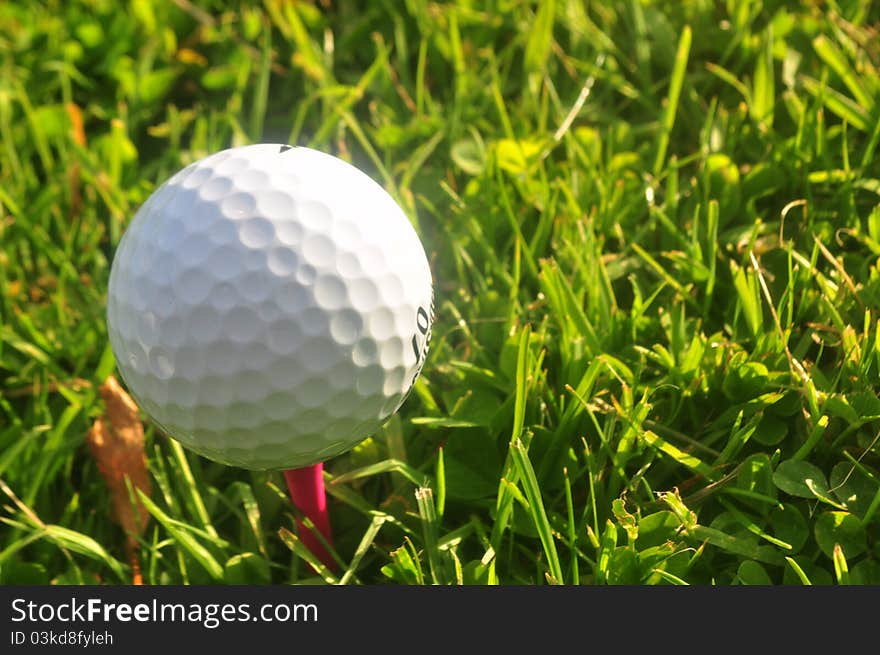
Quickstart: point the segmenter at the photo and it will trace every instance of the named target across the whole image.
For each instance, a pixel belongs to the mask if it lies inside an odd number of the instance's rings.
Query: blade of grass
[[[338,580],[328,568],[313,554],[309,548],[305,546],[298,536],[285,528],[281,528],[278,533],[281,540],[291,551],[301,559],[308,563],[315,572],[328,584],[337,584]]]
[[[518,439],[513,445],[511,451],[521,484],[529,505],[529,513],[540,538],[548,564],[550,582],[554,584],[562,584],[564,580],[554,538],[535,473],[522,442]]]
[[[514,399],[514,410],[512,432],[507,457],[496,500],[496,515],[492,531],[491,543],[494,550],[499,552],[501,537],[507,528],[513,501],[513,497],[505,482],[515,484],[516,467],[512,460],[512,446],[521,439],[524,424],[527,390],[526,372],[528,357],[528,347],[530,332],[530,326],[525,326],[521,331],[518,345]]]
[[[151,499],[138,489],[136,491],[141,502],[154,518],[167,530],[169,534],[181,547],[180,552],[186,552],[192,556],[214,580],[219,581],[223,579],[224,570],[211,553],[192,535],[187,526],[173,519],[160,509]]]
[[[415,492],[419,513],[422,519],[424,547],[428,557],[428,562],[433,584],[438,585],[446,584],[446,572],[439,559],[439,555],[437,535],[438,519],[434,503],[432,489],[425,487],[419,487]]]
[[[341,585],[346,585],[352,580],[364,556],[372,545],[381,528],[387,520],[384,516],[374,516],[357,547],[351,561],[338,582]]]
[[[686,25],[682,31],[676,53],[663,115],[661,119],[657,150],[652,170],[654,177],[659,177],[663,169],[672,130],[676,118],[680,96],[685,76],[692,40],[692,31],[690,26]]]

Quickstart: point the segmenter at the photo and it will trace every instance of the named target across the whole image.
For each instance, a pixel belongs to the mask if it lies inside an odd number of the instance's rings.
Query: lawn
[[[108,0],[0,3],[0,583],[149,584],[338,582],[352,584],[880,584],[880,163],[880,7],[868,0],[678,2],[546,0],[249,2],[133,0],[128,10]],[[338,567],[309,567],[281,475],[230,468],[192,454],[144,420],[149,493],[140,497],[149,516],[132,542],[113,517],[126,487],[108,485],[86,436],[107,410],[99,388],[116,369],[104,324],[110,261],[129,220],[154,189],[178,169],[216,150],[260,141],[306,145],[350,160],[380,182],[405,210],[424,243],[435,278],[436,314],[430,352],[420,380],[399,413],[374,436],[325,465]]]

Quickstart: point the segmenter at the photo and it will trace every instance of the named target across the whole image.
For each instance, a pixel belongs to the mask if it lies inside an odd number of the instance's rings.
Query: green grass
[[[338,154],[370,172],[400,202],[424,240],[436,280],[437,313],[429,360],[410,400],[382,431],[326,466],[340,571],[309,569],[280,474],[255,474],[218,465],[190,454],[146,424],[152,519],[139,547],[145,583],[266,582],[580,584],[880,584],[880,163],[880,10],[867,0],[816,2],[517,1],[240,3],[137,0],[124,12],[113,1],[55,1],[0,4],[0,582],[120,583],[132,580],[122,532],[110,519],[110,495],[83,440],[103,406],[96,387],[115,369],[103,322],[109,262],[127,222],[156,185],[182,166],[217,149],[255,141],[297,142]],[[82,115],[85,143],[75,135],[76,116]]]

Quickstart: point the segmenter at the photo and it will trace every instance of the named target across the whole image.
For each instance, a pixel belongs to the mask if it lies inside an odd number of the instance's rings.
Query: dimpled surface
[[[171,436],[202,455],[224,463],[251,469],[279,469],[306,466],[342,453],[372,433],[399,407],[418,375],[427,350],[432,318],[432,282],[425,252],[408,219],[390,196],[364,173],[337,158],[307,148],[262,144],[225,150],[188,166],[159,187],[139,210],[121,240],[111,268],[107,314],[110,341],[122,376],[143,410]]]

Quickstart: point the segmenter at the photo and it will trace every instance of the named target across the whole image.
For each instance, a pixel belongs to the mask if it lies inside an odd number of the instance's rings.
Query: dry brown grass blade
[[[96,420],[89,432],[87,440],[90,450],[111,493],[113,518],[121,525],[127,536],[128,556],[134,571],[134,584],[142,584],[137,553],[138,537],[144,532],[149,520],[149,514],[140,502],[129,494],[126,479],[130,481],[132,489],[139,489],[149,496],[151,488],[144,445],[143,426],[138,416],[138,407],[114,377],[110,376],[99,390],[105,404],[105,415]]]
[[[71,124],[71,137],[78,145],[86,147],[86,139],[82,114],[79,106],[73,103],[67,103],[65,107],[67,113]]]
[[[69,168],[68,173],[68,182],[70,191],[71,215],[74,218],[78,217],[81,212],[83,203],[81,185],[80,166],[78,161],[74,161]],[[86,138],[82,113],[78,105],[71,103],[67,103],[65,107],[70,123],[70,137],[76,144],[82,147],[86,147]]]

